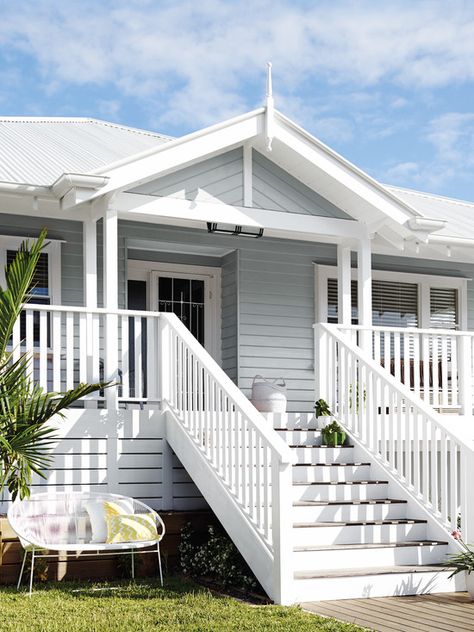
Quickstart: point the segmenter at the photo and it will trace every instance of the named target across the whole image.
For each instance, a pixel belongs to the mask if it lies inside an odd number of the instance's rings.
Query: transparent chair
[[[117,494],[90,492],[46,492],[33,495],[30,498],[13,502],[8,511],[8,519],[12,528],[18,536],[25,551],[17,586],[20,586],[26,560],[27,553],[31,551],[31,566],[29,582],[29,595],[32,590],[35,558],[58,557],[60,552],[62,557],[75,557],[79,554],[90,556],[131,553],[131,563],[132,579],[135,575],[134,550],[156,547],[155,551],[142,551],[157,554],[161,586],[163,582],[160,548],[160,543],[165,533],[165,526],[158,513],[141,501]],[[106,543],[105,518],[97,541],[98,525],[102,503],[107,501],[114,502],[124,507],[124,513],[137,515],[144,514],[152,515],[156,525],[158,535],[157,539],[114,543]],[[91,522],[91,507],[98,507],[98,517]]]

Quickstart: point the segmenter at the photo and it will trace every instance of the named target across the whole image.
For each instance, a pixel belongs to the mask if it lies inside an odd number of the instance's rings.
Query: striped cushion
[[[147,541],[155,541],[159,540],[154,514],[150,513],[146,514],[112,514],[106,512],[107,532],[107,544],[117,543]]]

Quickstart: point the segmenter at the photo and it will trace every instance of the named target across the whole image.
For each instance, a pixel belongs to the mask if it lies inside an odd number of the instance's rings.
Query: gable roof
[[[170,137],[161,134],[129,127],[91,118],[35,117],[1,117],[0,125],[0,181],[12,183],[49,186],[65,172],[88,173],[129,156],[157,146],[168,141]]]

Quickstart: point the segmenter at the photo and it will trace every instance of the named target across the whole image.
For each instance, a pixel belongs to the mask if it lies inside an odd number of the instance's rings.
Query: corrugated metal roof
[[[170,140],[168,136],[90,118],[72,118],[6,117],[0,119],[0,181],[48,186],[52,184],[63,172],[86,173],[126,157],[159,145]]]
[[[385,185],[388,189],[402,200],[410,204],[424,216],[428,218],[446,220],[447,224],[445,228],[434,233],[436,235],[453,237],[474,238],[474,203],[418,191]]]

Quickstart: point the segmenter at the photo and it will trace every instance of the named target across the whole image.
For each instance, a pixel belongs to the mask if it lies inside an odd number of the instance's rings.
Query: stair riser
[[[403,518],[407,518],[407,507],[406,503],[397,503],[395,504],[371,505],[349,505],[309,506],[293,507],[293,522],[333,521],[380,520]]]
[[[321,578],[313,579],[295,580],[295,602],[361,598],[412,595],[430,593],[440,593],[462,591],[466,589],[464,579],[460,574],[448,580],[450,572],[447,571],[377,575],[368,575],[353,577]]]
[[[312,446],[321,445],[322,441],[321,430],[309,430],[295,431],[289,430],[278,430],[276,431],[283,440],[289,445],[293,445]]]
[[[308,447],[298,447],[293,449],[294,454],[296,455],[297,463],[322,463],[327,464],[334,463],[354,462],[354,449],[349,447],[334,448]]]
[[[294,571],[308,571],[316,569],[328,569],[372,568],[383,566],[436,564],[446,559],[447,545],[432,546],[394,547],[367,549],[341,549],[318,551],[294,552]]]
[[[320,481],[325,482],[336,481],[345,482],[343,481],[365,480],[370,479],[370,465],[362,465],[358,466],[303,466],[293,467],[293,482],[316,482]]]
[[[281,428],[292,429],[296,428],[315,429],[325,426],[321,421],[319,424],[313,413],[262,413],[273,428],[277,429]]]
[[[409,524],[407,525],[369,525],[347,526],[317,527],[302,527],[293,529],[293,537],[298,546],[313,545],[348,544],[349,543],[388,543],[400,542],[408,540],[422,540],[426,538],[426,524]]]
[[[293,486],[292,490],[293,496],[293,501],[299,501],[303,500],[310,501],[351,501],[386,498],[388,494],[388,484],[373,484],[337,485],[326,484],[316,485],[303,485]]]

